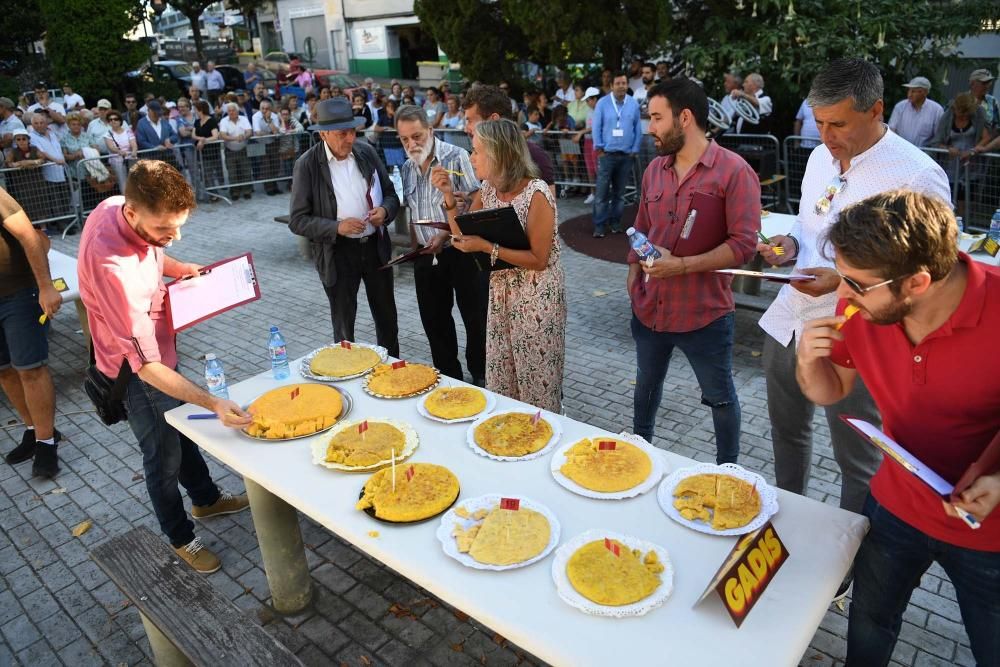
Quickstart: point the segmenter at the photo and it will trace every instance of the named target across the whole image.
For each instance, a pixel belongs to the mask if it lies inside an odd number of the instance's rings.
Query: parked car
[[[158,83],[174,83],[181,94],[186,96],[191,83],[191,67],[187,62],[176,60],[166,60],[155,62],[140,69],[126,74],[126,92],[137,92],[151,84]]]
[[[225,91],[231,91],[242,89],[246,89],[244,71],[233,65],[217,65],[215,69],[221,72],[225,82]],[[270,91],[274,91],[277,81],[277,76],[271,71],[258,68],[257,72],[266,89]]]
[[[267,53],[259,64],[261,69],[265,69],[277,75],[286,75],[291,71],[296,71],[300,68],[301,58],[298,54],[279,51],[272,51]]]

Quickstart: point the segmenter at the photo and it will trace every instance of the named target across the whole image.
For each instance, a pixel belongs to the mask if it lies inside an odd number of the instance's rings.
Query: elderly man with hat
[[[394,297],[392,270],[382,270],[391,257],[391,245],[386,225],[394,219],[399,207],[399,199],[384,165],[371,145],[363,141],[356,142],[356,130],[365,119],[354,117],[350,102],[343,98],[332,98],[316,104],[316,122],[310,125],[310,131],[318,131],[322,140],[299,157],[294,166],[290,204],[290,231],[309,239],[316,254],[316,266],[329,301],[335,341],[354,341],[358,289],[363,280],[376,332],[376,342],[394,356],[399,356],[397,315]]]
[[[932,85],[926,77],[916,76],[903,86],[907,89],[907,98],[897,103],[893,109],[888,125],[891,130],[917,147],[923,147],[929,144],[945,111],[942,106],[927,96]]]
[[[97,102],[96,109],[96,115],[87,126],[86,131],[97,143],[102,154],[108,154],[108,149],[105,139],[111,130],[110,124],[107,120],[107,115],[112,106],[111,102],[107,99],[102,98]]]
[[[975,153],[995,152],[1000,149],[1000,105],[997,98],[988,92],[994,87],[995,77],[988,69],[976,69],[970,75],[970,91],[980,105],[976,115],[982,114],[983,124],[988,129],[991,138],[989,142],[975,146],[972,150]]]
[[[4,157],[4,151],[12,147],[13,143],[13,134],[15,130],[25,130],[25,126],[15,113],[16,106],[10,98],[4,97],[0,97],[0,157]]]

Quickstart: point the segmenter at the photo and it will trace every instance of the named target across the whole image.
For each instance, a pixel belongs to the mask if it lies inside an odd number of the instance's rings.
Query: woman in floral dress
[[[433,184],[443,193],[455,247],[464,252],[484,252],[494,262],[500,260],[513,264],[515,268],[491,272],[490,278],[486,352],[486,382],[490,390],[554,412],[560,412],[565,347],[566,309],[564,278],[556,229],[556,203],[545,183],[540,180],[524,139],[517,127],[509,120],[478,122],[473,136],[471,162],[482,185],[471,201],[470,209],[513,207],[529,239],[530,250],[518,250],[502,247],[477,236],[463,236],[455,221],[456,201],[448,173],[442,167],[435,167],[431,176]]]

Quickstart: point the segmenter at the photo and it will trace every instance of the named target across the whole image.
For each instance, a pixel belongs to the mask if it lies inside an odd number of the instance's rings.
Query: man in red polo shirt
[[[850,304],[860,309],[850,321],[843,314],[806,323],[798,352],[797,377],[804,394],[817,404],[830,405],[847,396],[859,373],[875,399],[886,433],[953,485],[1000,431],[1000,357],[994,353],[996,336],[1000,328],[1000,271],[974,261],[957,250],[957,225],[949,207],[941,200],[913,192],[896,190],[871,197],[844,210],[828,234],[841,280],[839,314]],[[872,525],[855,559],[854,593],[849,616],[847,665],[886,665],[891,657],[910,595],[932,562],[938,562],[951,579],[977,664],[1000,665],[1000,516],[991,516],[1000,500],[1000,471],[976,479],[955,504],[983,522],[977,531],[962,522],[944,500],[895,461],[886,456],[873,479],[864,510]]]
[[[642,195],[634,227],[648,238],[663,256],[648,265],[630,250],[627,282],[633,313],[631,328],[637,352],[637,372],[634,396],[634,432],[652,443],[655,420],[670,359],[675,346],[685,353],[702,389],[702,403],[712,409],[718,464],[738,460],[741,423],[740,407],[732,377],[732,356],[734,329],[734,301],[731,289],[732,278],[713,270],[741,265],[753,256],[760,223],[760,187],[757,175],[740,156],[706,139],[708,100],[703,90],[689,79],[678,78],[656,85],[647,92],[650,128],[659,156],[649,164],[642,179]],[[719,230],[717,245],[699,254],[680,252],[674,255],[686,225],[693,230],[689,236],[706,229]]]

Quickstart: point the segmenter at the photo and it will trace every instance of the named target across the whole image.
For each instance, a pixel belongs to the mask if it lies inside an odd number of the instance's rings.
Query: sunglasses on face
[[[871,291],[880,287],[886,286],[900,279],[899,278],[895,278],[883,281],[868,287],[863,287],[855,280],[843,274],[838,269],[837,272],[839,276],[850,289],[860,296],[864,295]]]
[[[108,119],[109,122],[120,122],[122,118],[115,116],[109,116]]]

